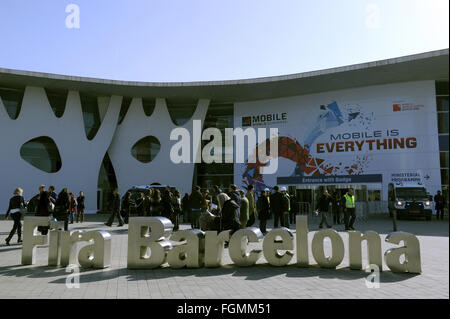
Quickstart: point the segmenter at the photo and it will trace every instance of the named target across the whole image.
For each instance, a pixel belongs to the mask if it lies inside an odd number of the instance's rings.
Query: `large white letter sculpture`
[[[258,243],[263,237],[263,236],[259,228],[253,227],[249,227],[251,228],[241,229],[235,232],[232,236],[230,240],[229,249],[229,253],[231,258],[236,265],[241,266],[251,266],[255,264],[262,254],[261,250],[254,249],[248,253],[246,251],[247,243],[250,242]]]
[[[390,249],[385,252],[385,260],[387,265],[391,270],[393,272],[398,272],[421,273],[421,267],[420,244],[418,238],[412,234],[404,232],[395,232],[388,235],[385,240],[390,243],[398,244],[402,241],[404,242],[404,246],[398,248],[394,248]],[[400,256],[404,255],[405,261],[400,263]]]
[[[173,229],[173,225],[170,220],[164,217],[133,217],[129,219],[128,242],[128,248],[127,267],[130,269],[141,269],[156,268],[160,266],[166,261],[167,253],[172,247],[171,243],[167,239]]]

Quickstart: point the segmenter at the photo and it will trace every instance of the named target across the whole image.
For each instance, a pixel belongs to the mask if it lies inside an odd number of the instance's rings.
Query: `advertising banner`
[[[259,167],[266,165],[258,162],[235,163],[235,182],[240,188],[253,183],[258,192],[267,187],[271,189],[274,185],[381,183],[383,191],[382,200],[386,200],[388,182],[422,182],[429,193],[434,195],[441,187],[435,91],[434,81],[413,82],[381,85],[284,98],[235,103],[235,127],[250,128],[278,128],[278,134],[276,138],[278,142],[278,153],[271,160],[278,160],[278,168],[274,174],[261,174]]]

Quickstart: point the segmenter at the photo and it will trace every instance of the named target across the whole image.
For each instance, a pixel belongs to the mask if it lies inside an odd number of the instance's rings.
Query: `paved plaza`
[[[103,224],[108,215],[89,215],[85,224],[70,224],[70,229],[96,230],[101,229],[109,231],[112,235],[112,267],[104,270],[80,270],[80,287],[69,289],[66,285],[67,273],[66,268],[47,267],[48,247],[44,246],[37,248],[36,264],[31,266],[21,266],[21,245],[16,244],[17,240],[16,235],[11,242],[11,246],[6,246],[4,241],[14,222],[1,219],[0,224],[0,298],[43,298],[47,299],[64,298],[212,298],[234,299],[253,298],[385,298],[449,298],[449,237],[448,220],[427,222],[418,220],[398,221],[399,230],[410,232],[418,236],[421,245],[422,275],[404,274],[393,274],[384,263],[379,288],[366,288],[366,278],[368,274],[363,271],[348,270],[348,234],[344,232],[342,224],[335,226],[344,240],[346,248],[344,262],[335,270],[322,269],[317,267],[310,251],[310,261],[313,265],[308,268],[300,268],[294,265],[295,254],[289,266],[277,267],[268,265],[262,256],[255,267],[234,267],[226,248],[223,257],[224,266],[219,268],[179,269],[169,269],[166,263],[162,268],[145,270],[130,270],[126,269],[127,257],[127,227],[108,227]],[[384,238],[392,229],[392,222],[387,216],[379,216],[355,223],[359,231],[375,230],[383,237],[383,251],[394,246],[384,242]],[[309,225],[310,232],[308,236],[310,243],[318,225],[311,219]],[[190,228],[189,224],[181,224],[181,230]],[[262,243],[249,245],[262,247]]]

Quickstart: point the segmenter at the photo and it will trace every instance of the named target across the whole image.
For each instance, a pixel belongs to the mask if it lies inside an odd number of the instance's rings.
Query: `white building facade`
[[[338,187],[356,186],[365,201],[385,200],[387,184],[396,181],[422,181],[433,196],[438,189],[448,193],[448,49],[417,55],[321,71],[267,78],[217,82],[173,83],[145,83],[104,80],[0,69],[0,212],[5,212],[15,187],[24,188],[26,200],[37,194],[39,185],[54,186],[58,192],[65,186],[76,195],[82,190],[86,196],[87,212],[106,210],[107,196],[116,186],[123,195],[131,186],[158,183],[175,187],[183,194],[191,191],[193,184],[209,189],[213,185],[227,186],[233,182],[241,188],[253,183],[257,190],[282,184],[302,196],[319,186]],[[249,163],[174,163],[169,155],[176,141],[169,138],[175,128],[184,127],[192,140],[190,157],[194,160],[207,141],[196,144],[193,120],[200,120],[203,128],[216,127],[222,132],[227,128],[278,128],[278,169],[276,173],[260,176]],[[234,151],[224,147],[221,154]]]

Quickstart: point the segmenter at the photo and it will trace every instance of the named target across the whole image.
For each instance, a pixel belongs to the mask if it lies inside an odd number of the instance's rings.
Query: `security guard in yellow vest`
[[[352,188],[349,188],[347,193],[344,195],[345,201],[344,219],[345,225],[345,230],[356,230],[353,226],[356,219],[355,208],[355,199],[354,192]]]

